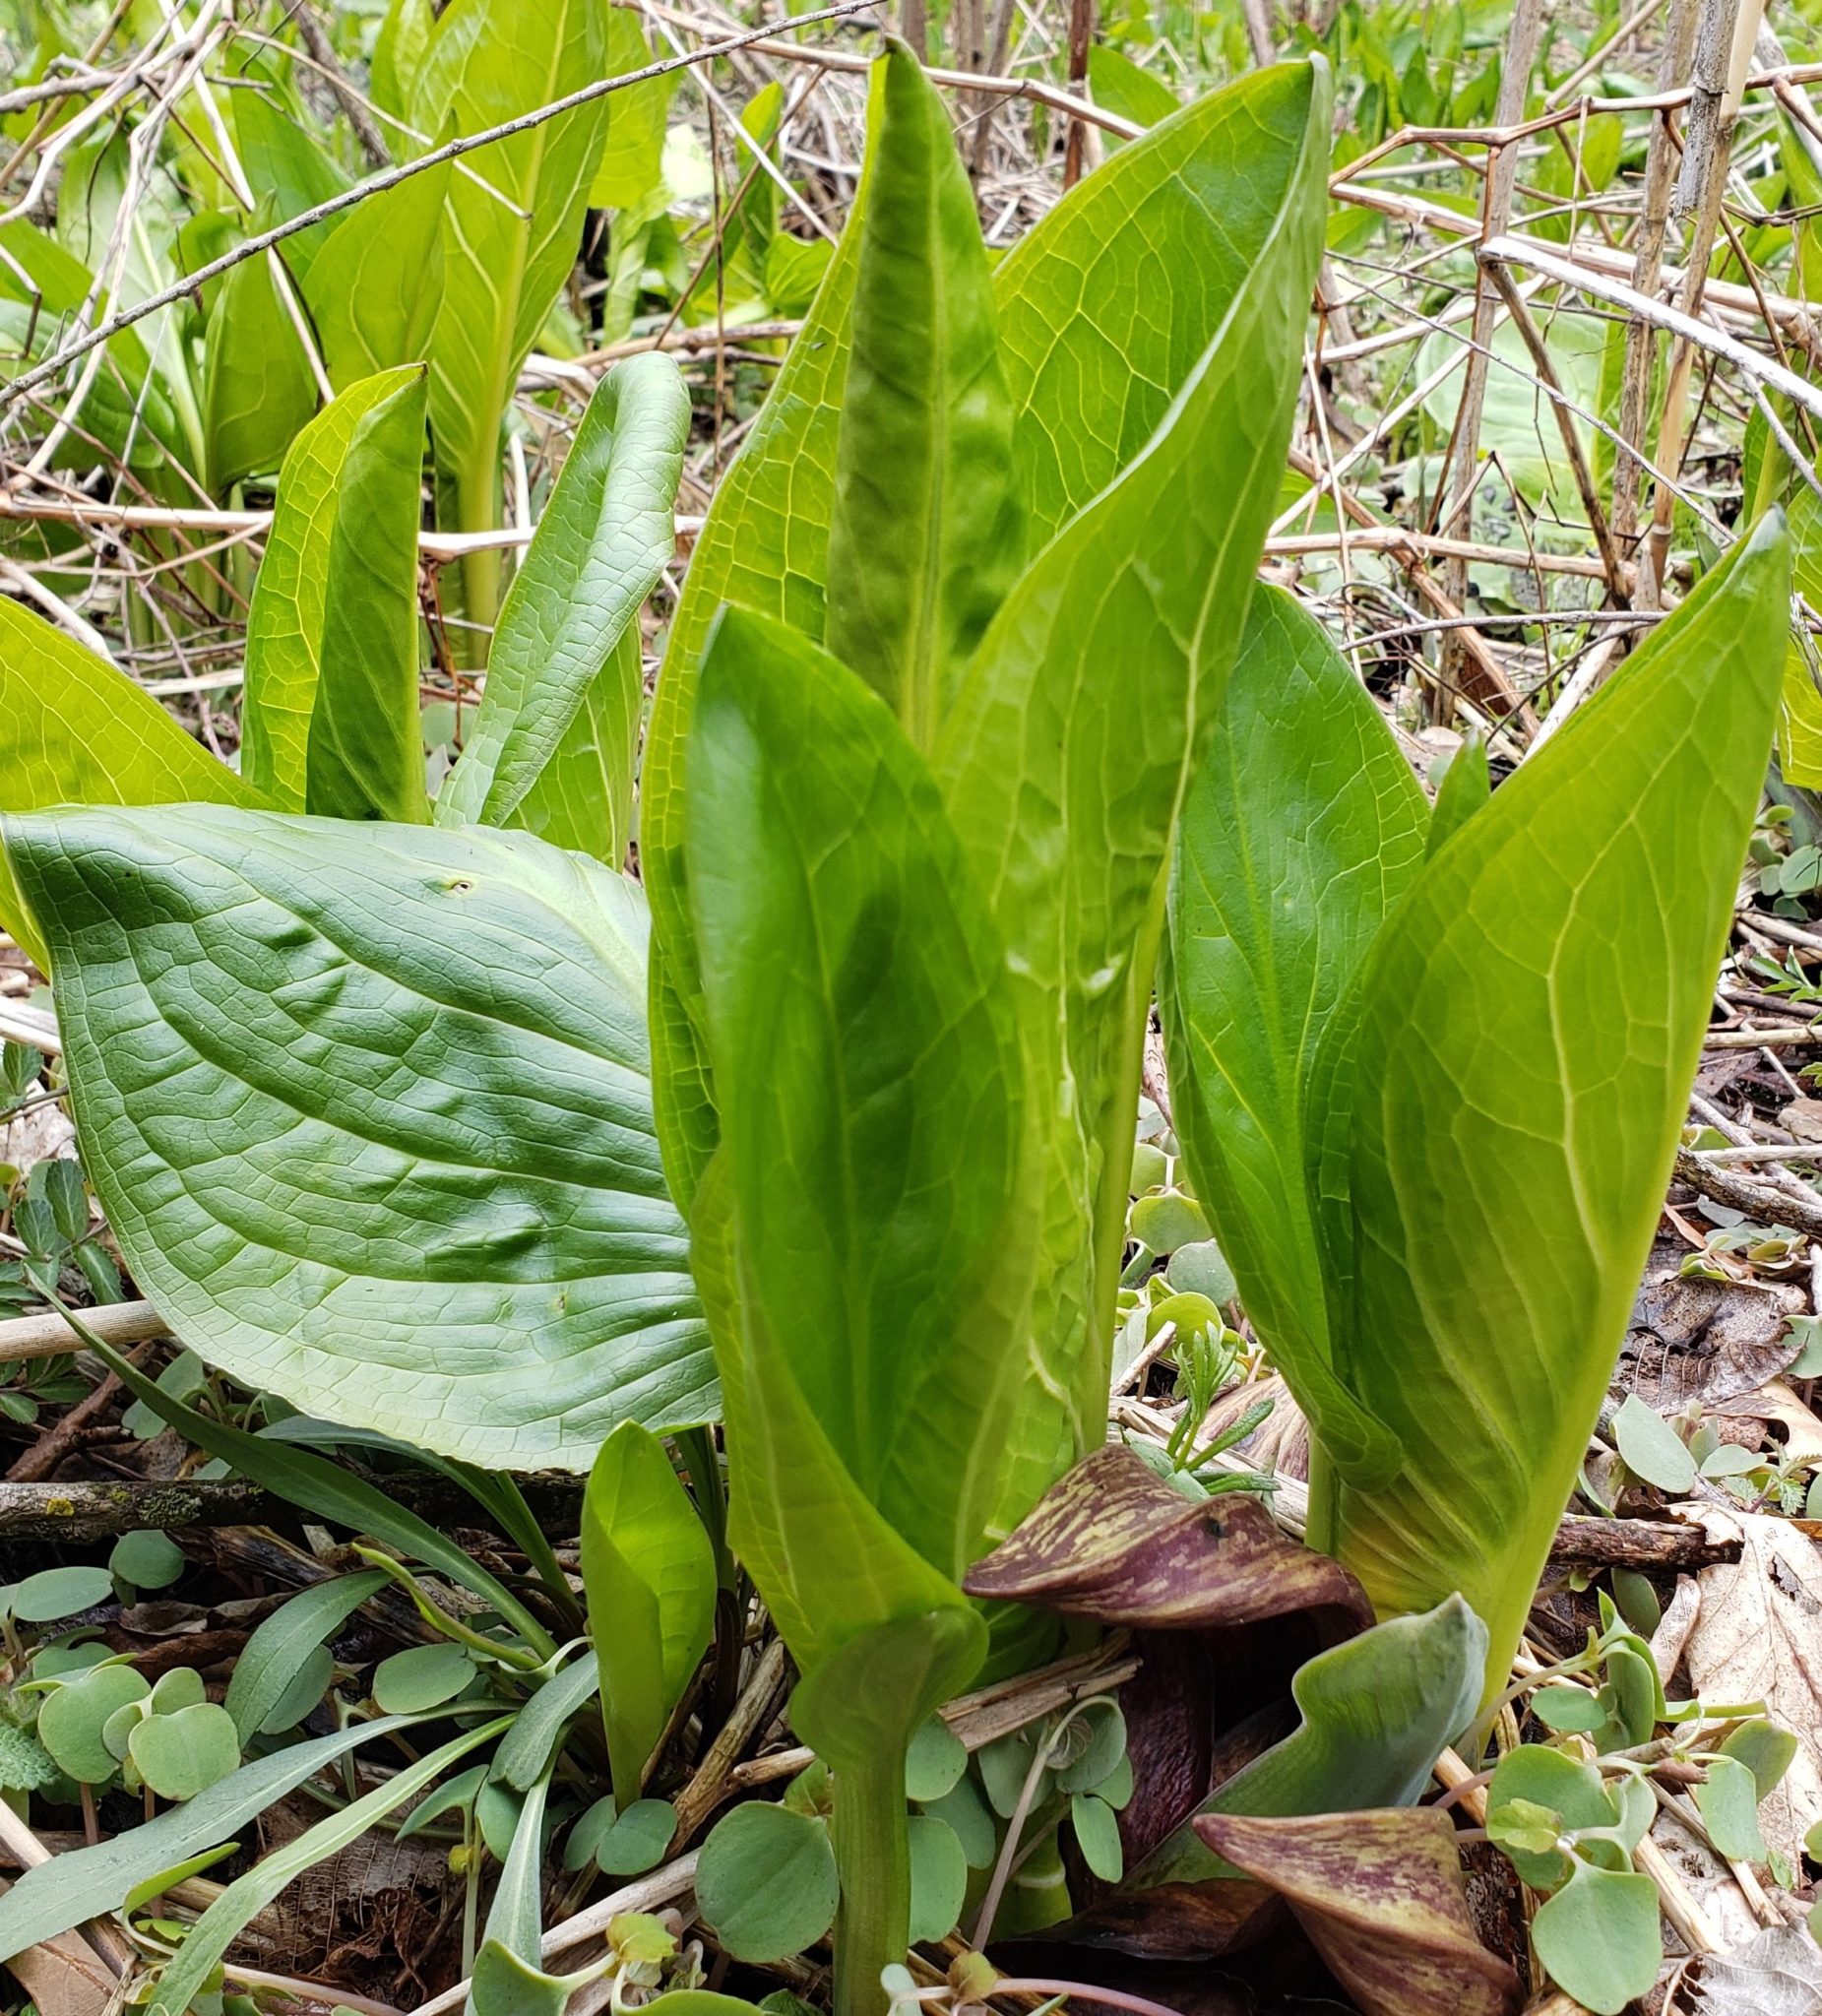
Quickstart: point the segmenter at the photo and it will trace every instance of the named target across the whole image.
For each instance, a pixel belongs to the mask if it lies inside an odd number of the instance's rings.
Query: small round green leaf
[[[11,1606],[13,1615],[21,1622],[41,1623],[57,1621],[108,1601],[113,1595],[112,1579],[106,1569],[90,1566],[76,1566],[45,1570],[23,1579],[14,1589]]]
[[[1132,1238],[1155,1254],[1168,1255],[1189,1244],[1211,1242],[1208,1222],[1198,1202],[1184,1193],[1168,1191],[1141,1198],[1132,1205],[1129,1222]]]
[[[1071,1725],[1067,1734],[1081,1736],[1080,1747],[1073,1750],[1067,1761],[1059,1760],[1057,1782],[1060,1790],[1072,1794],[1093,1792],[1114,1773],[1126,1751],[1126,1725],[1117,1704],[1108,1698],[1089,1706]]]
[[[372,1678],[372,1697],[385,1714],[417,1713],[440,1706],[462,1693],[474,1676],[474,1667],[464,1647],[448,1641],[407,1649],[380,1662]]]
[[[1532,1927],[1537,1954],[1556,1984],[1596,2016],[1619,2016],[1629,2002],[1652,1990],[1663,1957],[1658,1891],[1651,1878],[1640,1874],[1600,1870],[1580,1862],[1571,1881],[1540,1908]]]
[[[1531,1707],[1539,1722],[1554,1732],[1593,1732],[1606,1722],[1606,1711],[1596,1694],[1583,1687],[1563,1684],[1541,1687],[1531,1698]]]
[[[1071,1819],[1079,1849],[1090,1869],[1104,1881],[1117,1882],[1123,1874],[1123,1854],[1117,1817],[1110,1805],[1093,1794],[1077,1794],[1071,1797]]]
[[[616,1818],[615,1804],[610,1795],[605,1795],[596,1800],[577,1817],[566,1839],[562,1858],[563,1868],[572,1872],[581,1869],[594,1858],[596,1849]]]
[[[1670,1495],[1681,1495],[1692,1489],[1698,1477],[1695,1463],[1684,1443],[1655,1410],[1634,1394],[1627,1397],[1615,1415],[1613,1424],[1614,1439],[1622,1459],[1636,1476]]]
[[[1166,1272],[1167,1285],[1177,1293],[1200,1293],[1213,1303],[1224,1305],[1234,1300],[1238,1292],[1235,1279],[1217,1242],[1205,1237],[1180,1247],[1171,1255]]]
[[[207,1697],[205,1685],[199,1672],[187,1667],[176,1667],[165,1672],[154,1684],[149,1706],[153,1714],[170,1714],[205,1701]]]
[[[925,1804],[924,1811],[931,1817],[942,1819],[958,1837],[969,1868],[984,1869],[992,1865],[997,1856],[998,1836],[994,1816],[973,1776],[965,1776],[944,1798]]]
[[[1129,1195],[1136,1198],[1148,1191],[1162,1187],[1166,1179],[1168,1168],[1167,1159],[1160,1149],[1148,1142],[1140,1142],[1135,1147],[1129,1185]]]
[[[238,1769],[240,1758],[238,1737],[232,1719],[222,1707],[206,1701],[179,1709],[175,1714],[151,1716],[136,1727],[129,1739],[129,1757],[145,1782],[158,1796],[175,1801],[190,1799]]]
[[[101,1730],[101,1745],[117,1763],[124,1763],[128,1757],[132,1732],[147,1715],[150,1707],[145,1699],[126,1703],[109,1715]]]
[[[59,1686],[41,1703],[37,1727],[38,1739],[68,1777],[89,1785],[102,1784],[115,1775],[118,1762],[103,1743],[103,1729],[116,1711],[150,1697],[150,1686],[132,1668],[101,1665]]]
[[[668,1801],[660,1799],[640,1799],[629,1806],[601,1835],[595,1851],[597,1864],[605,1875],[637,1875],[658,1865],[668,1850],[676,1825],[676,1813]]]
[[[138,1590],[158,1590],[168,1587],[180,1577],[187,1565],[184,1553],[163,1532],[141,1531],[122,1535],[110,1553],[108,1565],[110,1573],[120,1581]]]
[[[827,1827],[822,1821],[773,1805],[751,1802],[734,1807],[714,1829],[700,1853],[696,1888],[702,1912],[723,1949],[736,1959],[762,1965],[799,1953],[822,1937],[833,1921],[838,1898],[837,1868]]]
[[[959,1838],[945,1821],[926,1815],[912,1815],[908,1822],[910,1850],[911,1891],[910,1938],[914,1942],[940,1941],[956,1928],[964,1907],[968,1880],[968,1863]]]
[[[944,1797],[960,1780],[968,1768],[968,1750],[939,1715],[928,1718],[912,1736],[907,1755],[906,1782],[907,1797],[923,1803]]]
[[[1759,1799],[1768,1796],[1782,1781],[1797,1751],[1797,1737],[1791,1732],[1763,1718],[1744,1723],[1720,1745],[1722,1754],[1743,1763],[1753,1774]]]
[[[1730,1860],[1746,1862],[1764,1861],[1767,1853],[1757,1820],[1758,1790],[1753,1774],[1745,1763],[1721,1753],[1708,1760],[1706,1781],[1693,1789],[1696,1802],[1716,1851]]]

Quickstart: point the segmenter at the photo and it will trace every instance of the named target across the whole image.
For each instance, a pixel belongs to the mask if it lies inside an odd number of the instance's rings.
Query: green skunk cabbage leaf
[[[210,311],[204,353],[203,413],[208,480],[219,496],[249,475],[276,473],[296,435],[318,407],[316,385],[293,319],[278,293],[268,254],[242,260],[220,280]]]
[[[12,815],[67,803],[157,804],[194,801],[252,804],[259,794],[189,736],[153,697],[123,673],[16,601],[0,598],[0,810]],[[9,866],[0,862],[0,921],[44,970],[50,958]]]
[[[423,367],[408,366],[360,381],[337,399],[297,436],[281,472],[273,526],[248,615],[242,765],[248,782],[280,809],[347,818],[421,822],[427,818],[418,684],[417,550],[426,399]]]
[[[991,276],[969,178],[961,162],[947,108],[911,49],[896,43],[887,56],[864,213],[827,557],[827,647],[886,698],[917,748],[929,749],[965,663],[1012,584],[1020,557],[1020,516],[1012,485],[1012,414],[998,359]]]
[[[426,356],[441,295],[444,258],[443,212],[453,166],[445,162],[363,200],[340,219],[301,283],[316,327],[325,367],[336,392],[345,393],[355,381]]]
[[[517,378],[574,262],[588,188],[607,130],[608,106],[602,98],[480,149],[446,185],[443,292],[430,346],[430,410],[440,477],[454,488],[459,524],[473,531],[499,523],[500,426]],[[547,104],[604,75],[606,9],[591,0],[516,0],[507,8],[485,0],[455,0],[438,18],[413,87],[414,124],[424,133],[473,134]],[[464,579],[485,598],[471,614],[490,621],[500,555],[487,550],[465,558]]]
[[[679,78],[674,70],[612,93],[605,141],[590,191],[590,205],[601,209],[623,209],[644,199],[660,180],[667,111]],[[648,67],[654,58],[640,17],[630,10],[615,8],[608,14],[606,76],[620,76]]]
[[[1484,1625],[1459,1597],[1452,1597],[1427,1613],[1386,1621],[1307,1661],[1292,1679],[1292,1694],[1302,1720],[1297,1731],[1221,1786],[1202,1808],[1203,1812],[1277,1817],[1409,1805],[1422,1794],[1437,1757],[1471,1721],[1478,1703],[1487,1637]],[[1228,1872],[1187,1823],[1159,1847],[1127,1883],[1132,1891],[1166,1883],[1192,1883]]]
[[[846,1713],[901,1719],[900,1743],[977,1661],[984,1634],[954,1581],[979,1550],[999,1459],[1004,1396],[1018,1368],[1031,1264],[1020,1049],[1002,949],[926,768],[884,704],[853,674],[777,621],[728,610],[706,653],[689,753],[688,872],[723,1136],[724,1199],[705,1270],[722,1284],[704,1289],[723,1375],[733,1491],[729,1531],[812,1687],[823,1662],[850,1653],[887,1683],[885,1703],[830,1689],[825,1732]],[[928,1618],[930,1657],[876,1662],[855,1646],[868,1630]]]
[[[1088,80],[1095,103],[1149,128],[1180,109],[1180,101],[1167,84],[1108,43],[1092,43],[1088,53]],[[1111,147],[1123,144],[1107,136],[1105,143]]]
[[[606,375],[595,392],[535,534],[504,602],[489,656],[485,690],[458,766],[438,801],[437,823],[503,826],[519,810],[576,725],[595,728],[584,704],[598,691],[606,732],[596,773],[601,785],[587,834],[547,835],[561,844],[581,846],[617,867],[630,835],[634,762],[643,693],[638,617],[641,606],[674,551],[673,505],[691,414],[688,395],[674,361],[656,353],[629,358]]]
[[[1148,442],[1263,257],[1278,267],[1302,251],[1277,245],[1287,185],[1310,174],[1311,72],[1303,66],[1279,66],[1197,101],[1084,180],[993,271],[1002,371],[1014,413],[1015,466],[1033,548],[1097,496]],[[685,1211],[716,1138],[682,860],[682,754],[698,662],[715,611],[725,602],[760,610],[822,640],[837,456],[859,250],[870,190],[865,179],[839,248],[758,422],[717,493],[686,578],[655,702],[642,780],[641,862],[654,907],[653,1009],[656,1103],[676,1121],[665,1132],[672,1184]],[[885,64],[874,70],[873,129],[881,119]]]
[[[606,1438],[591,1473],[582,1514],[581,1558],[616,1800],[622,1813],[638,1802],[643,1773],[712,1635],[717,1587],[715,1562],[709,1537],[660,1439],[630,1419]]]
[[[684,1229],[663,1189],[651,1114],[643,1022],[645,914],[634,884],[527,836],[363,825],[192,805],[147,812],[91,810],[8,823],[6,845],[33,912],[47,921],[74,1099],[88,1166],[134,1275],[199,1354],[253,1387],[277,1392],[318,1416],[380,1430],[487,1467],[587,1466],[605,1432],[629,1418],[659,1428],[701,1421],[715,1412],[709,1359],[690,1285]]]
[[[1104,491],[1051,540],[1014,587],[969,666],[931,765],[1006,945],[1044,1141],[1043,1251],[1031,1332],[1032,1367],[1006,1434],[1009,1462],[1003,1516],[1012,1524],[1071,1458],[1101,1442],[1142,1046],[1162,921],[1163,881],[1180,801],[1205,746],[1225,689],[1279,484],[1298,378],[1300,334],[1321,252],[1330,95],[1325,72],[1312,65],[1282,73],[1281,89],[1299,118],[1300,146],[1274,161],[1277,221],[1159,431]]]
[[[1420,867],[1429,813],[1420,788],[1363,687],[1315,620],[1282,590],[1255,592],[1222,716],[1184,806],[1173,871],[1161,997],[1169,1055],[1172,1112],[1194,1186],[1239,1284],[1246,1307],[1324,1437],[1389,1469],[1397,1449],[1336,1375],[1321,1244],[1303,1149],[1316,1122],[1311,1080],[1319,1045],[1376,933]]]
[[[1500,1684],[1609,1376],[1663,1199],[1770,745],[1788,616],[1788,542],[1772,514],[1650,639],[1624,669],[1428,863],[1368,956],[1356,1054],[1351,1191],[1357,1228],[1354,1305],[1340,1370],[1406,1453],[1398,1479],[1371,1492],[1335,1480],[1335,1547],[1384,1611],[1421,1608],[1458,1589],[1489,1624],[1488,1689]]]
[[[1484,740],[1476,734],[1465,742],[1445,771],[1430,821],[1425,843],[1425,856],[1432,855],[1486,803],[1490,795],[1490,773]]]

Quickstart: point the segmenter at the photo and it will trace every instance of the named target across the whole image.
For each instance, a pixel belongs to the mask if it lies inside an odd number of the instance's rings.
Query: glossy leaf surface
[[[1020,1057],[1001,950],[925,768],[885,706],[856,677],[779,623],[729,610],[707,653],[690,753],[689,874],[724,1139],[726,1297],[707,1290],[726,1401],[733,1492],[730,1532],[807,1675],[869,1626],[944,1609],[969,1618],[953,1580],[977,1550],[998,1458],[997,1403],[1013,1370],[1031,1255],[1021,1217],[1023,1131]],[[906,1706],[901,1744],[941,1695]]]
[[[690,399],[672,360],[651,353],[627,359],[603,377],[591,402],[538,527],[502,608],[489,657],[485,690],[459,764],[438,803],[438,822],[502,826],[518,809],[576,726],[600,736],[598,828],[588,850],[617,867],[630,833],[634,763],[643,691],[638,644],[638,612],[674,550],[672,511],[690,420]],[[615,650],[630,635],[630,651]]]
[[[1009,1429],[1005,1512],[1015,1519],[1069,1460],[1101,1441],[1142,1042],[1162,921],[1163,880],[1179,805],[1212,727],[1232,661],[1281,472],[1299,371],[1299,337],[1320,255],[1330,95],[1325,73],[1313,66],[1273,74],[1298,139],[1273,187],[1277,220],[1162,427],[1110,486],[1064,528],[1019,580],[973,659],[931,765],[998,925],[1013,970],[1036,1111],[1045,1116],[1042,1250],[1021,1404]]]
[[[586,1466],[603,1433],[627,1418],[659,1427],[699,1421],[714,1412],[710,1366],[689,1283],[684,1228],[664,1194],[651,1119],[642,1015],[645,913],[634,885],[525,836],[439,833],[194,807],[151,813],[93,811],[10,824],[7,846],[34,910],[49,921],[60,1014],[88,1165],[134,1273],[197,1351],[252,1386],[288,1395],[313,1412],[495,1467]]]
[[[717,1585],[710,1539],[660,1440],[635,1422],[626,1421],[605,1440],[591,1473],[582,1512],[582,1564],[616,1799],[623,1813],[638,1800],[644,1770],[712,1635]]]
[[[0,812],[18,814],[60,804],[157,804],[195,801],[249,805],[258,801],[254,789],[206,751],[137,683],[16,600],[0,599]],[[44,967],[49,956],[9,867],[0,864],[0,922]]]
[[[384,818],[408,823],[427,819],[418,691],[417,536],[424,443],[425,380],[421,367],[407,367],[361,381],[334,401],[295,440],[281,472],[275,516],[248,616],[242,764],[248,782],[279,808],[354,819]]]
[[[1459,1588],[1490,1626],[1489,1687],[1499,1684],[1613,1365],[1662,1203],[1770,745],[1787,622],[1788,557],[1781,523],[1768,518],[1600,692],[1427,865],[1369,956],[1356,1060],[1351,1189],[1359,1236],[1347,1376],[1406,1452],[1398,1480],[1373,1493],[1338,1485],[1337,1549],[1384,1610],[1418,1608]]]
[[[1173,870],[1161,996],[1169,1053],[1172,1114],[1194,1185],[1240,1285],[1247,1312],[1294,1382],[1300,1403],[1326,1439],[1396,1461],[1396,1448],[1336,1376],[1325,1260],[1306,1165],[1308,1141],[1344,1099],[1332,1083],[1318,1105],[1311,1094],[1319,1047],[1376,934],[1421,865],[1429,812],[1419,786],[1369,697],[1321,628],[1287,593],[1262,586],[1255,594],[1220,721],[1184,806]]]
[[[1020,516],[1012,485],[1012,414],[998,357],[991,278],[971,183],[962,165],[946,106],[910,48],[896,44],[887,55],[864,210],[828,546],[827,648],[885,697],[917,747],[930,747],[963,666],[1010,587],[1020,559]]]

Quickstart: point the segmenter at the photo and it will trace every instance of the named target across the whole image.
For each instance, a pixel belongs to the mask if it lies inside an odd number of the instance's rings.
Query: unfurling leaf
[[[581,1557],[615,1796],[624,1814],[639,1801],[643,1774],[712,1634],[717,1583],[711,1542],[660,1441],[634,1421],[626,1421],[605,1440],[591,1474],[582,1511]]]

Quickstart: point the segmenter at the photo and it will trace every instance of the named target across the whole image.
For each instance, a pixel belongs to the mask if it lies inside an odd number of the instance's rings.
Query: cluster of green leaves
[[[358,381],[307,425],[285,460],[271,543],[249,612],[244,772],[218,765],[129,679],[15,604],[4,604],[6,727],[0,733],[0,800],[15,814],[57,804],[88,808],[11,822],[0,914],[52,968],[76,1117],[92,1176],[132,1272],[208,1361],[310,1411],[483,1461],[584,1465],[620,1418],[676,1426],[713,1417],[713,1378],[690,1289],[683,1227],[664,1196],[646,1080],[643,895],[618,869],[630,834],[641,687],[638,610],[672,550],[670,513],[690,409],[674,365],[644,355],[605,377],[499,616],[484,694],[463,759],[431,806],[418,731],[415,536],[427,380],[412,366]]]
[[[843,1869],[838,1998],[849,2010],[878,2001],[878,1969],[904,1950],[910,1904],[902,1760],[912,1732],[981,1665],[987,1634],[956,1586],[963,1568],[1102,1432],[1140,1062],[1173,821],[1218,705],[1277,484],[1296,380],[1297,333],[1319,250],[1327,92],[1318,67],[1269,71],[1179,115],[1086,183],[994,269],[944,109],[909,50],[878,67],[872,142],[855,215],[770,403],[705,526],[663,667],[646,754],[641,857],[654,905],[653,1021],[660,1132],[717,1346],[731,1467],[731,1537],[801,1669],[792,1719],[836,1773],[835,1849]],[[1170,300],[1169,314],[1136,313],[1144,280]]]
[[[1663,1961],[1659,1891],[1652,1877],[1635,1868],[1633,1857],[1659,1812],[1649,1774],[1666,1746],[1653,1743],[1660,1725],[1682,1726],[1667,1747],[1680,1760],[1700,1765],[1689,1821],[1703,1829],[1718,1854],[1733,1861],[1765,1864],[1772,1859],[1758,1826],[1757,1805],[1779,1786],[1795,1752],[1796,1738],[1752,1709],[1704,1709],[1700,1703],[1666,1703],[1649,1647],[1602,1596],[1602,1631],[1590,1631],[1586,1652],[1558,1664],[1530,1697],[1531,1712],[1562,1740],[1519,1745],[1502,1756],[1487,1788],[1487,1830],[1527,1885],[1546,1897],[1531,1926],[1537,1954],[1557,1985],[1598,2016],[1614,2016],[1653,1987]],[[1714,1721],[1741,1717],[1716,1741]]]
[[[1212,754],[1194,782],[1182,824],[1162,989],[1175,1114],[1197,1194],[1233,1267],[1247,1311],[1312,1424],[1311,1540],[1353,1568],[1382,1611],[1417,1609],[1459,1590],[1489,1622],[1488,1690],[1499,1685],[1610,1375],[1676,1147],[1772,734],[1789,584],[1782,525],[1766,519],[1589,704],[1489,801],[1483,760],[1457,764],[1432,814],[1379,713],[1318,625],[1277,593],[1258,595]]]

